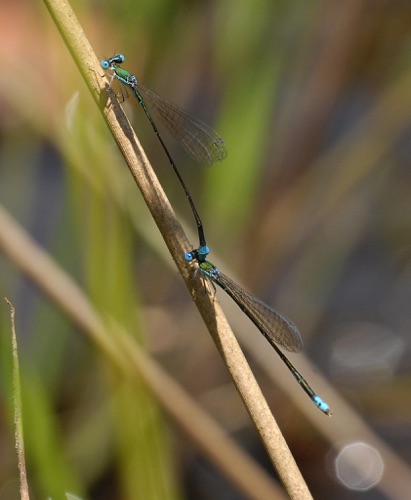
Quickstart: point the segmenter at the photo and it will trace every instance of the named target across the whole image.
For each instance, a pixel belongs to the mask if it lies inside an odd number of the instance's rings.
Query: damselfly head
[[[116,64],[120,64],[124,63],[125,59],[124,55],[120,54],[117,54],[111,58],[110,59],[111,64],[115,63]]]
[[[188,262],[192,262],[192,261],[197,259],[197,251],[195,250],[193,251],[189,251],[185,253],[185,260]]]
[[[113,65],[120,64],[124,63],[125,59],[124,55],[120,54],[116,54],[116,55],[108,59],[105,59],[101,61],[101,67],[106,70],[112,67]]]
[[[110,67],[110,61],[105,59],[101,61],[101,67],[105,70],[109,69]]]

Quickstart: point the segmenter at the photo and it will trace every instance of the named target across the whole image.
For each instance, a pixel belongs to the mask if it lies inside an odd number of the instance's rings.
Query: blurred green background
[[[411,326],[411,169],[411,5],[407,2],[352,0],[344,2],[219,1],[125,1],[77,2],[71,3],[99,59],[123,52],[127,68],[152,89],[214,127],[226,141],[229,158],[212,169],[195,165],[172,139],[165,137],[197,204],[212,252],[210,257],[222,270],[295,321],[305,341],[305,352],[335,389],[404,463],[411,460],[410,330]],[[0,203],[83,288],[108,323],[113,319],[128,329],[177,381],[271,472],[271,468],[259,439],[130,175],[51,18],[42,2],[0,2]],[[121,378],[61,312],[1,252],[0,257],[0,294],[14,302],[20,354],[29,483],[36,498],[60,498],[68,490],[86,499],[139,498],[243,498],[166,417],[144,388]],[[283,389],[279,389],[247,348],[247,354],[314,498],[388,498],[387,487],[381,488],[379,475],[341,473],[339,450],[358,441],[354,424],[337,412],[329,421],[315,409],[269,347],[238,309],[218,294],[231,320],[274,365],[279,379],[290,379],[291,389],[315,417],[309,421]],[[10,312],[5,303],[1,308],[0,499],[19,498],[9,388]],[[195,229],[187,202],[143,113],[133,98],[123,104],[191,241],[196,244]],[[385,484],[399,480],[377,446],[375,463],[385,470]],[[352,441],[340,442],[338,432],[352,429]],[[333,407],[333,394],[320,394]],[[335,442],[321,433],[326,425]]]

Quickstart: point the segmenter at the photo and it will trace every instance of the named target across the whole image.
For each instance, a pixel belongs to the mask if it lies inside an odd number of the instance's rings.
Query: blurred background
[[[212,126],[226,140],[228,158],[212,168],[198,166],[165,134],[166,141],[190,188],[204,223],[213,263],[246,288],[296,322],[304,339],[304,354],[289,356],[335,412],[330,420],[316,409],[253,325],[230,300],[217,293],[314,498],[353,499],[407,498],[411,452],[410,330],[411,326],[411,139],[411,3],[370,0],[295,2],[269,1],[108,1],[71,3],[99,59],[123,52],[127,68],[150,88]],[[275,478],[266,453],[134,182],[45,6],[40,2],[0,2],[0,209],[10,215],[82,288],[103,317],[124,326],[175,380],[208,412]],[[14,302],[22,381],[28,478],[34,497],[60,499],[68,490],[84,499],[126,498],[237,499],[245,498],[166,415],[145,388],[120,376],[94,346],[3,250],[0,254],[0,295]],[[19,498],[10,387],[10,311],[5,303],[0,308],[1,347],[0,466],[0,499]],[[138,103],[131,97],[123,105],[188,235],[196,246],[195,228],[186,199]],[[370,433],[359,432],[359,421]]]

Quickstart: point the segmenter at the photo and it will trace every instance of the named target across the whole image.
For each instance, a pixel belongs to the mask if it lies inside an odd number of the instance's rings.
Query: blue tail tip
[[[209,246],[205,245],[203,246],[202,246],[197,250],[199,255],[203,256],[207,256],[210,252]]]
[[[322,400],[319,396],[315,396],[313,399],[313,401],[317,407],[327,415],[330,416],[332,415],[332,412],[330,408],[326,402]]]

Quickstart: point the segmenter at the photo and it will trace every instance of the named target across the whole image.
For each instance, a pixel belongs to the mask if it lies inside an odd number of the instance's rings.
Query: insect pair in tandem
[[[249,293],[220,271],[217,267],[206,259],[210,251],[206,242],[203,225],[190,193],[153,120],[152,113],[159,118],[165,127],[181,144],[190,156],[200,163],[211,165],[221,161],[226,157],[227,153],[223,139],[213,130],[200,120],[191,117],[178,106],[166,100],[143,85],[136,77],[121,66],[125,61],[123,54],[118,54],[113,57],[101,61],[101,68],[113,71],[111,80],[116,79],[131,90],[141,106],[149,121],[183,189],[188,200],[196,223],[199,240],[199,247],[195,250],[185,252],[185,261],[196,263],[201,275],[224,290],[250,319],[264,336],[290,371],[301,387],[319,409],[328,416],[332,414],[328,404],[317,395],[305,379],[280,349],[278,345],[290,352],[299,352],[302,348],[302,338],[294,323],[274,309]]]

